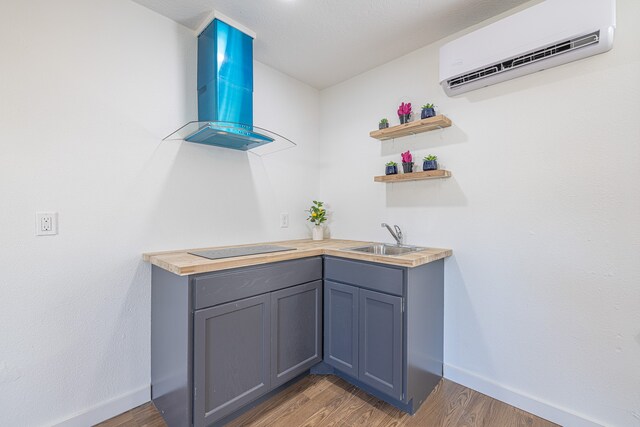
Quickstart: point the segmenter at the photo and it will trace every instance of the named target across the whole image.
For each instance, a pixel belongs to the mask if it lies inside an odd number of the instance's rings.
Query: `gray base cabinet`
[[[154,266],[152,270],[152,399],[170,427],[203,427],[213,425],[281,385],[303,373],[322,360],[322,258],[317,257],[184,277],[178,276]]]
[[[442,377],[443,340],[444,269],[442,260],[411,269],[330,257],[325,257],[324,305],[324,363],[334,368],[338,374],[369,392],[411,413],[415,412]]]
[[[340,371],[397,400],[401,400],[403,392],[402,370],[403,366],[402,352],[403,334],[402,298],[327,280],[324,287],[325,299],[325,356],[324,361]]]
[[[296,377],[320,361],[322,318],[321,280],[209,308],[196,311],[194,327],[194,399],[195,427],[204,426],[231,414],[262,395]]]
[[[366,391],[410,413],[415,412],[442,377],[444,273],[443,260],[412,268],[404,268],[327,256],[308,258],[183,277],[152,266],[151,356],[152,399],[170,427],[206,427],[223,423],[254,402],[312,368],[332,371]]]

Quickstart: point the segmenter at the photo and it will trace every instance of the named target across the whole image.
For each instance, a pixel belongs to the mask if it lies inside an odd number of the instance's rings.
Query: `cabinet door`
[[[358,378],[358,288],[325,280],[324,293],[325,304],[324,315],[324,362],[354,378]]]
[[[370,386],[398,400],[402,399],[402,370],[403,366],[402,357],[402,298],[368,290],[360,289],[359,294],[359,306],[360,310],[359,327],[359,379]]]
[[[271,387],[275,388],[302,373],[321,360],[322,337],[322,281],[318,281],[296,286],[271,293]]]
[[[196,310],[194,322],[194,427],[202,427],[229,414],[268,391],[270,386],[270,302],[269,293],[197,311]]]

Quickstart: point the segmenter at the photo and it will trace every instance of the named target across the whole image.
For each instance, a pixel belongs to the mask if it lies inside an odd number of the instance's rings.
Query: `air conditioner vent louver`
[[[484,78],[511,70],[536,62],[574,51],[583,47],[599,43],[600,39],[600,31],[596,31],[591,33],[553,44],[537,50],[505,60],[477,70],[447,80],[448,87],[452,89]]]

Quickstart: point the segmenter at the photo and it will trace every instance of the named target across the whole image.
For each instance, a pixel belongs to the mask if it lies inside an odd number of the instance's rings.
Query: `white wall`
[[[559,421],[640,426],[640,290],[636,284],[640,273],[640,199],[637,187],[640,177],[640,50],[640,2],[618,0],[618,32],[613,52],[450,99],[437,87],[437,43],[322,92],[322,104],[316,91],[256,62],[255,122],[296,140],[298,147],[264,159],[230,150],[159,140],[195,115],[195,40],[188,30],[127,0],[0,2],[0,201],[0,425],[46,426],[72,418],[70,425],[87,425],[149,399],[149,267],[139,259],[143,251],[307,237],[303,208],[319,193],[334,210],[331,226],[334,237],[389,240],[379,222],[400,223],[411,243],[453,248],[455,255],[446,261],[446,372],[449,377]],[[366,136],[383,115],[395,121],[395,106],[401,101],[434,102],[455,122],[454,128],[391,142],[379,142]],[[433,152],[454,175],[450,180],[383,185],[371,182],[386,162],[408,148],[420,156]],[[60,235],[53,237],[34,237],[34,212],[44,210],[60,212]],[[291,228],[277,229],[279,212],[290,212]]]
[[[72,418],[66,425],[89,425],[149,400],[150,371],[150,268],[140,257],[146,251],[307,237],[304,210],[318,192],[318,180],[297,180],[297,176],[316,176],[318,152],[319,92],[256,62],[255,66],[255,121],[296,141],[299,147],[265,159],[244,153],[180,142],[161,142],[161,138],[196,116],[196,41],[190,31],[128,0],[32,0],[20,2],[0,1],[0,269],[0,426],[46,426]],[[35,237],[35,211],[59,211],[60,235],[53,237]],[[290,212],[291,228],[278,229],[279,212]]]
[[[333,210],[332,233],[335,237],[392,241],[386,230],[380,228],[380,222],[400,224],[411,244],[453,248],[454,256],[446,261],[445,334],[445,376],[569,426],[595,423],[622,426],[640,425],[640,196],[640,27],[640,1],[618,0],[618,30],[612,52],[449,99],[438,85],[438,42],[321,92],[322,106],[321,145],[321,196]],[[397,124],[396,109],[401,100],[417,106],[432,101],[455,122],[452,128],[382,143],[367,136],[382,116]],[[420,158],[429,153],[438,155],[442,167],[453,172],[452,179],[387,185],[373,182],[373,176],[383,174],[385,161],[400,161],[400,153],[409,149]]]

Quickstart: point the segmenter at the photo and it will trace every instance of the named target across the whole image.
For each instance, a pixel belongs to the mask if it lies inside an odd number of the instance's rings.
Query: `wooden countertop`
[[[379,255],[348,251],[344,249],[372,244],[373,242],[331,239],[316,241],[307,239],[299,240],[259,243],[263,244],[278,245],[295,248],[295,250],[290,251],[260,254],[229,258],[213,260],[188,254],[188,252],[199,250],[254,246],[258,244],[238,245],[210,248],[203,248],[175,251],[148,253],[143,254],[143,259],[154,265],[181,276],[229,269],[248,266],[315,256],[327,255],[351,259],[367,261],[406,267],[414,267],[448,257],[452,255],[452,250],[448,249],[430,248],[426,250],[397,256]]]

